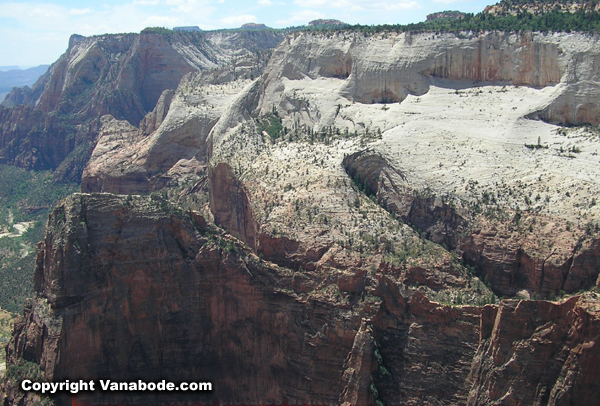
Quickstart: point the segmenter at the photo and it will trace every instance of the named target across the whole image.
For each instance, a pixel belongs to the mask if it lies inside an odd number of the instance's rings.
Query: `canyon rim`
[[[318,402],[345,406],[426,405],[595,405],[600,397],[600,301],[600,207],[597,201],[600,184],[600,35],[587,32],[383,30],[372,32],[337,26],[333,29],[184,32],[150,29],[134,34],[72,37],[67,51],[31,89],[14,89],[0,108],[0,163],[32,170],[53,170],[53,182],[78,181],[81,190],[58,202],[49,216],[44,239],[38,244],[32,297],[17,320],[6,350],[7,370],[0,387],[4,405],[72,404],[70,394],[48,397],[19,389],[22,380],[209,381],[214,388],[209,393],[85,392],[76,397],[83,404],[162,404],[194,402]]]

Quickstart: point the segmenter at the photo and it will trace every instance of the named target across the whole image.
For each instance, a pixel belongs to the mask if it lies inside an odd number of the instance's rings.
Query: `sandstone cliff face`
[[[574,297],[562,303],[523,301],[505,301],[498,307],[485,307],[481,320],[481,340],[469,379],[473,384],[467,405],[550,405],[597,404],[597,381],[600,351],[596,342],[599,332],[599,311],[597,298]]]
[[[343,79],[339,92],[348,99],[360,103],[392,103],[402,101],[409,95],[422,95],[428,92],[432,78],[442,78],[454,81],[501,82],[538,88],[563,84],[556,98],[542,108],[537,116],[551,122],[567,124],[598,124],[598,110],[589,102],[590,96],[598,97],[598,74],[597,61],[600,50],[597,37],[575,34],[557,34],[549,35],[533,33],[519,35],[504,33],[456,34],[412,33],[376,35],[368,37],[355,33],[339,33],[326,36],[317,36],[310,34],[298,34],[288,37],[277,50],[264,85],[267,89],[260,111],[264,112],[274,104],[291,115],[291,122],[300,118],[303,123],[331,125],[333,116],[315,116],[309,113],[310,120],[298,114],[299,100],[280,100],[281,88],[279,84],[282,79],[295,80],[321,77]]]
[[[271,32],[255,33],[175,33],[167,35],[143,32],[142,34],[108,35],[89,37],[73,36],[66,52],[32,88],[30,92],[17,92],[8,96],[6,105],[24,104],[34,107],[37,115],[48,115],[47,120],[58,120],[65,125],[58,132],[54,127],[41,124],[39,130],[26,136],[7,127],[31,125],[16,113],[5,113],[0,124],[0,144],[10,144],[10,147],[1,148],[9,163],[37,169],[55,169],[68,157],[57,176],[61,179],[78,179],[93,149],[101,116],[109,115],[137,126],[147,113],[155,108],[163,91],[176,89],[182,77],[189,72],[220,68],[230,65],[235,55],[241,66],[232,68],[234,78],[259,75],[270,50],[281,40],[283,34]],[[50,147],[55,150],[60,149],[60,154],[44,149],[42,155],[53,155],[54,160],[41,162],[35,157],[23,157],[36,145],[48,142],[46,132],[52,135]]]
[[[77,376],[85,380],[110,376],[113,380],[208,380],[213,382],[212,400],[291,400],[373,405],[379,399],[389,404],[430,404],[434,397],[444,404],[463,403],[469,390],[464,383],[479,335],[478,308],[452,308],[432,303],[420,293],[410,294],[390,278],[368,277],[364,286],[330,295],[335,280],[293,271],[263,262],[236,241],[210,227],[198,214],[169,214],[167,202],[146,198],[97,194],[72,196],[58,206],[50,217],[47,235],[39,250],[35,281],[37,297],[17,325],[7,352],[10,371],[21,359],[38,363],[46,379],[59,380]],[[4,402],[29,405],[33,400],[5,381],[3,385]],[[94,393],[87,400],[115,401],[127,398],[124,394]],[[128,399],[142,403],[152,401],[152,394]],[[168,399],[183,401],[186,397],[172,396]],[[294,281],[304,280],[296,289]]]
[[[510,296],[523,289],[537,293],[546,298],[557,295],[562,291],[571,293],[597,286],[599,273],[598,262],[598,237],[595,233],[588,235],[581,233],[574,238],[571,233],[559,230],[565,225],[555,219],[539,216],[537,220],[551,224],[550,230],[537,226],[533,232],[525,234],[516,227],[492,225],[488,222],[476,227],[469,236],[461,241],[461,248],[464,252],[464,258],[471,264],[482,269],[492,285],[500,294]],[[537,217],[529,216],[528,223],[535,222]]]
[[[546,35],[536,34],[521,35],[490,33],[478,35],[391,34],[368,37],[354,33],[291,35],[277,48],[264,76],[242,94],[211,132],[212,163],[238,166],[252,200],[273,194],[274,185],[292,191],[299,186],[308,193],[319,193],[320,188],[339,189],[339,183],[311,187],[313,167],[304,174],[292,162],[302,149],[297,144],[317,142],[326,151],[314,173],[340,181],[340,172],[329,168],[342,164],[346,173],[367,195],[372,194],[379,205],[396,215],[432,241],[454,250],[502,295],[513,295],[523,289],[548,297],[563,290],[571,292],[594,287],[598,280],[597,233],[582,230],[599,218],[591,199],[598,190],[597,173],[585,160],[568,162],[564,160],[564,134],[558,128],[523,119],[555,106],[575,88],[586,87],[591,93],[598,80],[595,64],[599,48],[596,37],[561,34]],[[253,138],[248,132],[248,118],[266,116],[275,110],[285,128],[282,145],[269,145],[263,134]],[[262,167],[283,165],[282,156],[286,156],[285,173],[295,172],[283,182],[258,175],[256,161],[249,165],[243,162],[259,157]],[[338,207],[326,210],[338,221],[352,212]],[[304,238],[286,238],[274,246],[300,246]],[[524,145],[535,148],[536,139],[542,152],[551,144],[553,149],[533,156]],[[280,208],[294,201],[297,212],[303,194],[296,192]],[[275,222],[271,215],[265,223],[259,218],[255,229],[266,229]],[[584,147],[590,151],[589,160],[597,153],[598,144],[592,141]],[[574,173],[588,173],[590,181],[572,181]],[[570,108],[583,112],[581,102],[573,101]],[[331,196],[320,207],[335,206]],[[248,147],[236,153],[241,139]],[[583,99],[594,99],[588,91]],[[279,151],[270,159],[268,151]],[[523,212],[527,221],[518,222]],[[558,193],[552,198],[551,186]],[[511,107],[507,113],[502,102]],[[496,87],[495,80],[506,85]]]
[[[195,180],[204,175],[208,161],[207,135],[231,101],[250,81],[241,79],[218,84],[223,78],[217,79],[210,75],[192,73],[183,78],[176,92],[168,90],[164,92],[154,110],[141,121],[139,129],[124,121],[120,121],[110,116],[103,117],[97,144],[83,172],[81,188],[83,192],[144,193],[164,188],[168,183],[179,183]]]
[[[428,91],[431,76],[453,80],[496,81],[539,87],[556,84],[560,82],[568,68],[569,57],[562,54],[567,51],[559,36],[551,39],[532,34],[520,36],[499,33],[469,34],[461,37],[453,34],[417,34],[409,33],[367,37],[352,33],[342,33],[316,39],[313,35],[300,34],[288,37],[276,53],[276,66],[266,83],[274,87],[281,78],[293,80],[308,76],[314,79],[320,76],[345,79],[343,94],[350,99],[363,103],[390,103],[404,100],[408,94],[421,95]]]

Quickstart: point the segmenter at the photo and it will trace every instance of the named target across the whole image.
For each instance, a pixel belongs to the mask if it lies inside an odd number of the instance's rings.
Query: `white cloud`
[[[172,10],[182,13],[190,13],[197,12],[198,0],[166,0],[166,5],[173,5],[178,6]]]
[[[296,12],[289,18],[284,20],[280,20],[275,23],[281,25],[297,25],[306,24],[310,21],[317,19],[326,18],[322,13],[312,10],[301,10],[300,12]]]
[[[397,10],[409,10],[420,9],[421,7],[416,1],[412,1],[410,2],[402,2],[391,4],[386,4],[388,3],[383,4],[383,8],[390,11]]]
[[[225,2],[225,0],[218,0],[218,4],[219,3],[221,4]]]
[[[331,5],[331,2],[327,2],[324,0],[294,0],[294,4],[298,5],[302,7],[322,7],[328,4]]]
[[[252,22],[256,23],[258,21],[257,20],[256,16],[252,15],[240,15],[238,16],[232,16],[221,19],[220,22],[221,22],[227,26],[234,26],[236,27],[246,23]]]
[[[34,8],[30,10],[30,15],[40,16],[42,17],[49,18],[53,18],[60,17],[60,11],[58,11],[56,7],[51,7],[53,6],[48,7],[44,6],[40,6]]]
[[[57,28],[64,28],[64,24],[68,21],[70,15],[68,10],[63,7],[51,4],[13,3],[7,3],[0,7],[0,17],[2,17],[17,21],[24,26],[37,31],[45,29],[54,30]]]
[[[158,0],[134,0],[133,3],[133,5],[158,5],[160,1]]]
[[[93,10],[89,8],[86,8],[82,9],[72,9],[68,12],[72,15],[84,15],[93,12]]]
[[[272,2],[269,0],[258,0],[258,3],[259,5],[268,6],[272,5]]]
[[[422,7],[415,1],[401,1],[397,2],[391,1],[378,2],[374,3],[370,0],[335,0],[331,1],[325,0],[294,0],[294,4],[295,4],[301,7],[312,8],[338,8],[351,11],[361,11],[365,10],[374,11],[390,11],[397,10],[418,9]],[[433,0],[436,1],[462,1],[460,0]]]

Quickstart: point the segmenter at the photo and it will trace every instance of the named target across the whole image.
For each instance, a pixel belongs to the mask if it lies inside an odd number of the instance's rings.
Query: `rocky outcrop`
[[[39,169],[56,169],[63,161],[68,160],[57,174],[58,180],[79,179],[96,141],[100,116],[111,115],[118,120],[125,120],[137,127],[147,113],[155,109],[163,91],[176,89],[182,77],[189,72],[228,67],[234,78],[259,76],[270,51],[281,39],[284,34],[272,31],[250,32],[181,32],[165,35],[145,31],[140,34],[108,35],[90,37],[72,36],[66,53],[26,92],[16,91],[7,97],[5,105],[31,105],[38,116],[49,115],[48,119],[35,120],[39,130],[25,134],[14,129],[33,125],[22,117],[23,113],[4,113],[0,119],[0,143],[11,147],[0,147],[0,152],[7,156],[6,161],[24,167]],[[38,146],[42,146],[41,155],[55,155],[52,160],[22,156]],[[156,130],[156,118],[148,118],[143,125],[148,133]],[[64,124],[61,130],[44,123],[48,120],[57,120]],[[167,113],[159,107],[156,111],[158,115]],[[229,66],[234,59],[236,66]],[[168,97],[162,104],[168,104]],[[20,112],[24,108],[16,106]],[[50,141],[47,134],[53,137]]]
[[[165,119],[167,115],[175,93],[174,90],[168,89],[162,93],[153,110],[144,117],[139,124],[139,128],[143,134],[148,135],[156,131]]]
[[[429,21],[441,19],[460,19],[466,17],[466,13],[460,12],[461,11],[446,10],[448,11],[444,11],[428,14],[426,17],[426,21]]]
[[[598,393],[596,378],[599,373],[600,350],[596,342],[600,331],[598,299],[577,296],[561,303],[526,301],[504,301],[498,306],[486,306],[481,319],[481,340],[469,379],[473,383],[467,405],[549,405],[596,404]]]
[[[571,293],[596,287],[598,283],[600,257],[599,252],[599,241],[597,236],[578,235],[575,239],[570,233],[553,231],[552,234],[542,234],[540,230],[535,230],[532,234],[526,235],[515,230],[492,226],[489,222],[481,227],[475,227],[469,235],[461,241],[461,248],[466,261],[479,269],[497,292],[502,295],[511,296],[524,289],[530,292],[536,292],[540,297],[549,298],[553,295],[558,296],[561,291]],[[537,221],[552,221],[552,219],[541,217]],[[555,227],[560,227],[560,222],[556,222]]]
[[[367,320],[363,320],[359,329],[355,337],[352,349],[344,365],[343,370],[342,380],[347,383],[342,393],[341,402],[341,406],[362,405],[370,406],[375,404],[374,394],[370,387],[373,385],[372,373],[376,371],[376,360],[374,359],[375,345],[372,328],[368,324]]]
[[[213,382],[212,399],[256,401],[262,399],[328,403],[383,400],[390,404],[426,399],[433,393],[444,403],[466,398],[465,379],[478,335],[478,309],[468,307],[455,309],[429,302],[421,293],[411,296],[390,279],[370,279],[354,293],[366,299],[347,303],[348,292],[335,297],[319,293],[317,279],[263,262],[235,240],[213,229],[196,213],[172,214],[166,201],[106,194],[74,195],[60,204],[50,216],[47,235],[39,250],[35,278],[37,297],[19,322],[7,350],[9,371],[24,361],[37,362],[45,379],[60,380],[76,376],[86,380],[110,376],[114,380],[207,380]],[[79,401],[123,401],[127,394],[96,392]],[[5,402],[13,403],[22,393],[5,380],[3,388]],[[143,394],[128,401],[150,402],[154,395]],[[303,291],[294,289],[295,280],[304,279]],[[185,401],[185,396],[169,396],[169,401]]]
[[[30,86],[24,86],[22,87],[17,87],[13,88],[7,101],[0,103],[0,107],[1,106],[9,108],[14,107],[18,105],[25,104],[28,99],[30,98],[31,90]]]
[[[543,109],[531,115],[530,118],[538,118],[548,122],[567,126],[584,124],[584,123],[596,125],[600,123],[600,111],[597,104],[592,102],[600,92],[600,83],[596,81],[583,80],[583,81],[568,85],[564,92]]]
[[[22,358],[39,363],[46,378],[57,380],[77,375],[85,379],[108,377],[125,380],[138,379],[201,380],[213,382],[212,398],[227,400],[290,399],[336,401],[339,395],[337,374],[352,343],[354,332],[335,320],[341,316],[335,305],[320,301],[303,302],[294,293],[282,290],[289,278],[283,270],[263,264],[236,242],[214,235],[197,216],[177,216],[164,213],[161,202],[148,199],[118,197],[106,195],[74,195],[52,213],[43,248],[39,254],[35,285],[38,297],[17,329],[8,351],[10,363]],[[207,241],[215,238],[228,244],[226,249]],[[96,393],[104,402],[110,399],[110,393]]]
[[[251,195],[243,183],[236,176],[231,167],[224,163],[220,163],[209,170],[210,209],[216,224],[222,227],[231,234],[240,239],[251,247],[257,255],[261,255],[267,260],[296,270],[303,267],[313,271],[323,256],[330,248],[332,244],[325,244],[314,241],[301,241],[287,237],[274,235],[264,230],[252,209]]]
[[[451,249],[459,247],[460,234],[464,232],[467,225],[467,220],[457,212],[456,208],[450,206],[430,191],[417,191],[409,186],[405,175],[391,165],[383,156],[373,151],[359,151],[344,158],[342,164],[350,177],[356,182],[363,185],[365,194],[374,194],[379,204],[387,210],[397,215],[405,222],[411,224],[423,232],[432,241],[438,244],[444,244]]]
[[[204,175],[208,161],[209,148],[207,140],[208,134],[231,101],[247,84],[248,80],[240,80],[218,84],[213,83],[217,80],[211,75],[192,73],[183,78],[176,92],[166,90],[159,100],[155,109],[142,120],[139,129],[126,122],[106,115],[102,120],[102,125],[97,144],[84,170],[82,177],[82,192],[145,193],[163,188],[168,184],[186,182],[190,180],[197,180],[200,175]]]

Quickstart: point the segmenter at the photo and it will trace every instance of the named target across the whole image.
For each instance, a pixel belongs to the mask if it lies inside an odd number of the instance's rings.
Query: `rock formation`
[[[182,181],[188,176],[194,178],[205,171],[208,160],[208,148],[206,139],[210,131],[232,99],[249,81],[244,79],[215,85],[215,77],[192,73],[183,78],[176,93],[170,90],[165,91],[154,109],[141,121],[139,129],[124,121],[120,121],[111,116],[103,117],[98,141],[90,160],[83,173],[82,192],[99,191],[115,193],[142,193],[164,188],[171,179]]]
[[[588,194],[551,196],[544,183],[523,185],[519,177],[555,177],[554,183],[569,190],[598,189],[598,184],[572,184],[568,171],[592,171],[585,161],[565,162],[565,158],[530,156],[520,133],[509,128],[525,125],[522,120],[560,102],[568,87],[581,85],[574,76],[584,74],[593,79],[593,72],[580,68],[594,58],[595,43],[583,45],[588,49],[582,64],[573,64],[567,50],[577,41],[574,35],[557,34],[551,37],[490,34],[465,38],[456,35],[402,34],[380,39],[340,33],[332,36],[301,34],[291,36],[278,48],[264,76],[250,86],[238,81],[212,86],[205,76],[191,76],[182,82],[173,98],[169,94],[143,122],[140,130],[105,119],[98,145],[84,173],[82,191],[137,193],[161,189],[171,182],[208,178],[211,187],[210,208],[216,222],[269,259],[285,266],[313,268],[334,244],[347,239],[345,229],[357,226],[354,213],[333,197],[331,184],[351,197],[357,195],[347,181],[357,182],[378,204],[437,243],[456,250],[499,295],[513,295],[524,289],[546,297],[596,286],[598,276],[597,229],[580,224],[570,233],[569,224],[582,216],[578,207],[587,206],[593,220],[595,211]],[[462,109],[471,107],[471,99],[492,112],[474,122],[471,135],[450,130],[448,138],[463,137],[461,152],[448,156],[435,128],[431,130],[433,150],[420,155],[426,160],[415,170],[402,161],[412,152],[396,141],[411,133],[422,133],[419,120],[411,121],[411,115],[431,114],[436,124],[445,115],[427,112],[439,109],[439,103],[454,103],[458,108],[445,114],[466,114]],[[506,132],[491,136],[489,150],[498,151],[493,159],[518,170],[508,178],[495,168],[481,174],[487,164],[467,148],[495,120]],[[311,205],[311,194],[300,193],[299,188],[321,195],[321,220],[345,224],[338,233],[325,225],[299,227],[284,220],[292,204],[300,224],[313,217],[301,221],[303,206]],[[269,115],[274,110],[292,144],[269,145],[264,134],[253,135],[252,117]],[[308,131],[319,131],[326,152],[311,169],[301,156],[309,146],[302,144]],[[541,123],[529,122],[533,133],[549,142],[563,145],[562,134]],[[515,97],[531,100],[505,114],[495,108],[503,98],[513,101]],[[269,156],[275,150],[287,151],[286,177],[279,178],[282,162]],[[390,101],[407,99],[399,104],[370,108],[375,93]],[[497,80],[533,86],[529,89],[484,86]],[[443,89],[460,83],[471,91],[455,90],[445,97]],[[447,182],[420,174],[443,172]],[[441,157],[436,168],[427,157],[432,153]],[[441,170],[445,161],[456,168],[450,174]],[[334,140],[346,140],[342,148],[326,145]],[[288,189],[283,202],[273,188]],[[394,57],[376,60],[387,49]],[[286,236],[275,236],[273,229],[287,230]],[[379,83],[387,75],[395,78],[393,83]],[[505,146],[506,138],[516,145],[509,152]],[[584,146],[593,157],[597,145]],[[266,172],[277,167],[276,179]],[[546,224],[564,228],[560,234]],[[365,140],[371,143],[372,150],[364,150]],[[290,164],[297,169],[290,178]],[[372,238],[390,241],[385,235]],[[448,130],[455,126],[449,118]],[[320,173],[318,180],[309,172]],[[324,96],[323,86],[331,90]],[[534,87],[555,84],[538,90]]]
[[[245,64],[185,76],[174,91],[150,86],[143,93],[157,105],[143,107],[139,126],[122,116],[106,115],[98,121],[99,138],[82,175],[83,192],[60,203],[51,216],[36,268],[36,297],[17,326],[8,348],[9,372],[34,362],[46,379],[58,380],[75,374],[89,380],[108,375],[115,379],[213,380],[215,390],[203,400],[324,402],[347,405],[423,405],[562,404],[590,402],[600,394],[596,385],[597,294],[589,292],[558,302],[540,300],[598,288],[600,263],[597,195],[600,191],[597,134],[590,128],[562,128],[555,123],[595,123],[595,107],[587,103],[597,85],[595,62],[600,51],[597,38],[577,34],[427,33],[387,33],[373,36],[341,31],[333,33],[293,33],[278,46],[261,76],[254,80],[239,74]],[[94,393],[86,401],[149,403],[153,396]],[[6,378],[2,388],[6,404],[32,404],[36,399],[15,390],[15,382]],[[19,111],[45,118],[45,112],[23,105]],[[498,301],[495,295],[529,298]],[[173,396],[161,401],[187,401],[185,397]]]
[[[5,105],[17,107],[2,111],[0,125],[0,151],[4,157],[3,162],[34,169],[57,169],[56,180],[79,180],[83,168],[91,155],[99,128],[99,118],[110,114],[118,120],[125,120],[136,127],[147,113],[154,109],[163,91],[176,89],[182,77],[187,73],[226,67],[235,58],[241,66],[232,68],[234,77],[254,77],[260,74],[262,65],[269,50],[276,46],[284,34],[273,32],[181,32],[162,35],[148,30],[140,34],[106,35],[90,37],[72,36],[67,50],[33,86],[29,92],[17,90],[7,96]],[[35,127],[34,131],[28,130],[23,134],[27,127]],[[35,112],[28,112],[32,106]]]
[[[600,350],[596,342],[598,335],[599,308],[597,298],[574,297],[560,304],[545,302],[523,301],[503,301],[500,306],[485,306],[481,320],[481,339],[469,379],[473,382],[467,405],[514,404],[548,405],[597,404],[597,381]]]
[[[431,303],[419,292],[408,299],[390,279],[367,278],[366,285],[329,296],[336,280],[312,279],[309,274],[266,264],[232,238],[211,227],[196,212],[173,214],[167,202],[150,198],[85,194],[72,196],[58,206],[49,218],[48,232],[38,254],[35,282],[37,297],[18,324],[7,352],[13,370],[26,361],[38,363],[46,379],[58,380],[76,376],[89,380],[109,376],[115,380],[205,380],[213,382],[212,400],[293,400],[374,404],[373,386],[379,388],[377,398],[410,402],[429,398],[433,392],[442,401],[465,400],[468,392],[464,384],[479,333],[478,308],[452,308]],[[4,382],[5,403],[29,405],[35,399]],[[79,401],[111,401],[127,399],[126,394],[95,393]],[[129,401],[152,401],[153,395],[138,395]],[[168,400],[187,399],[181,396],[167,396]],[[305,281],[295,290],[294,280]],[[447,338],[439,342],[441,330]],[[64,396],[57,402],[70,402]]]

